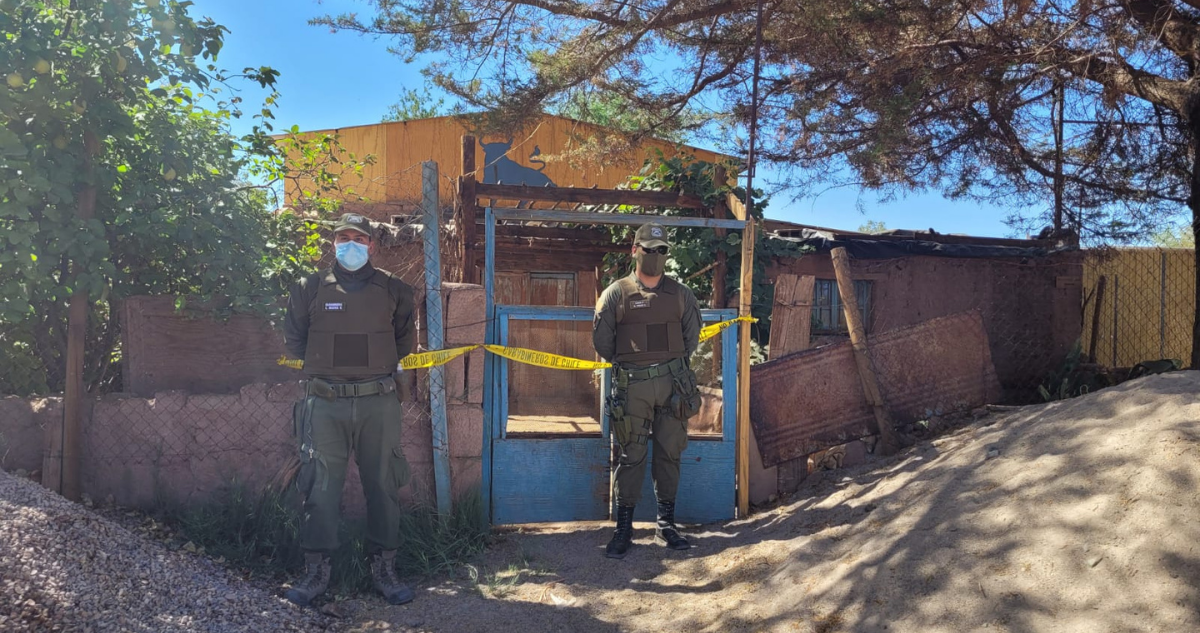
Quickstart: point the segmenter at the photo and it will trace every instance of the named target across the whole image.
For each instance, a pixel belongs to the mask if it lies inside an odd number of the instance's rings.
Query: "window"
[[[815,279],[812,315],[812,331],[823,333],[844,333],[849,331],[835,280]],[[865,327],[869,327],[869,320],[871,301],[872,281],[854,281],[857,302]]]
[[[391,224],[398,226],[403,226],[412,223],[420,223],[420,218],[419,214],[401,214],[399,215],[391,215]]]

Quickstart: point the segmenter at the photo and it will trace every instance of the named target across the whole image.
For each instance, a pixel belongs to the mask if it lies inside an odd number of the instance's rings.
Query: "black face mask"
[[[664,270],[667,255],[655,252],[647,253],[643,249],[639,248],[635,256],[637,264],[637,269],[643,274],[649,277],[656,277],[662,274]]]

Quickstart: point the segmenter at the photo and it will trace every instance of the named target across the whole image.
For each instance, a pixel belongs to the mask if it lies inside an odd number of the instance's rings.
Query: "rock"
[[[1093,568],[1097,566],[1103,559],[1103,555],[1095,555],[1087,559],[1087,563],[1089,567]]]
[[[28,471],[21,469],[16,469],[13,474],[19,477],[23,478],[27,478],[29,475]]]
[[[412,628],[423,626],[425,624],[425,620],[420,617],[415,617],[407,620],[406,625]]]
[[[345,618],[345,613],[339,602],[331,602],[326,603],[320,607],[319,611],[325,615],[336,618]]]
[[[999,449],[994,448],[987,450],[986,458],[991,459],[999,456],[1000,454]]]

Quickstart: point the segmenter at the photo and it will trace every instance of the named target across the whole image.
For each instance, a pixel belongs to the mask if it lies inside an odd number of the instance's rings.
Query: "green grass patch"
[[[172,528],[180,540],[190,542],[210,556],[236,568],[279,581],[297,575],[303,569],[303,552],[300,547],[301,501],[295,491],[254,493],[236,481],[225,486],[204,503],[195,506],[160,505],[159,519]],[[455,573],[460,566],[477,557],[487,546],[488,530],[481,520],[481,497],[476,493],[460,499],[449,516],[440,516],[434,507],[410,505],[402,512],[400,530],[402,542],[397,552],[397,567],[403,578],[428,577]],[[344,521],[339,525],[341,547],[332,557],[331,592],[344,595],[372,590],[369,565],[365,551],[365,520]]]

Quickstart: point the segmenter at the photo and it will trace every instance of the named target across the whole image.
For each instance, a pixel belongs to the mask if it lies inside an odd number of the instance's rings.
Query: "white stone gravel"
[[[329,621],[313,610],[295,607],[282,598],[232,575],[223,567],[203,557],[168,550],[162,544],[132,532],[28,480],[0,471],[0,632],[17,633],[26,631],[223,632],[325,631]]]

